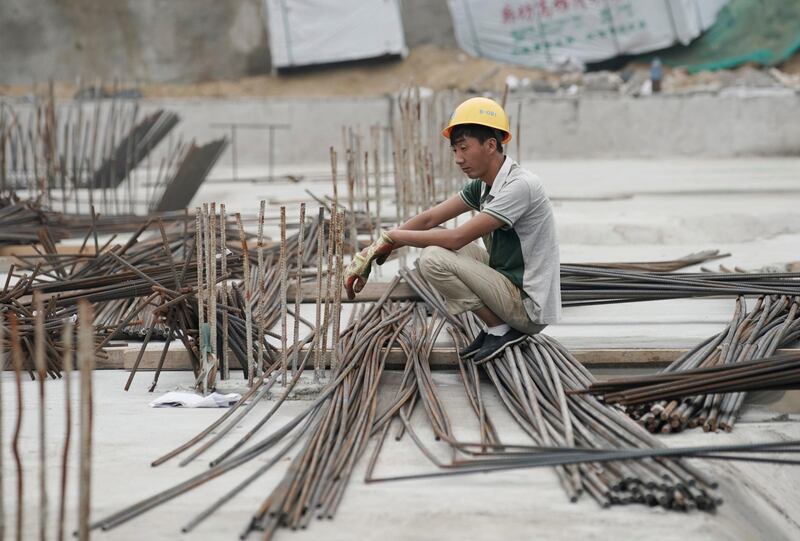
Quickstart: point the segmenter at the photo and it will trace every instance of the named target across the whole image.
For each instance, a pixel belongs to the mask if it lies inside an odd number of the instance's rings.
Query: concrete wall
[[[195,138],[199,141],[204,141],[230,133],[224,128],[211,128],[211,124],[236,122],[288,124],[291,129],[276,131],[275,160],[276,165],[294,165],[323,164],[329,161],[329,146],[342,147],[342,127],[360,124],[366,133],[370,125],[387,122],[391,106],[390,98],[332,98],[306,99],[174,100],[150,100],[146,102],[148,108],[164,108],[179,114],[182,120],[176,129],[176,134],[183,134],[184,140]],[[237,135],[237,148],[238,162],[241,166],[266,164],[268,159],[267,133],[262,130],[238,130]],[[226,165],[230,164],[230,149],[221,160]]]
[[[621,98],[542,99],[523,98],[521,142],[520,154],[524,160],[566,158],[712,157],[800,155],[800,94],[791,96],[750,98],[702,96],[679,97]],[[389,125],[391,108],[388,96],[376,98],[351,98],[256,100],[163,100],[151,104],[177,111],[184,118],[178,128],[186,135],[206,140],[223,132],[208,127],[213,122],[284,122],[293,125],[290,130],[279,133],[276,145],[276,165],[301,165],[326,164],[330,145],[341,147],[341,125],[360,126],[365,133],[368,126],[376,124]],[[263,132],[241,132],[237,145],[239,164],[266,164],[266,136]],[[517,99],[510,99],[508,110],[513,116],[517,110]],[[517,156],[517,141],[512,141],[508,149],[510,155]],[[222,162],[229,163],[231,157],[225,156]]]
[[[228,78],[269,70],[269,63],[262,0],[3,0],[0,4],[0,83],[24,83],[51,78],[73,80],[78,76],[157,81],[192,81]]]
[[[184,82],[238,78],[244,75],[269,72],[270,64],[266,10],[263,0],[1,0],[0,5],[0,84],[23,84],[50,79],[73,80],[77,77],[110,79],[116,77],[129,81]],[[455,47],[452,21],[445,0],[401,0],[402,16],[408,48],[429,43]]]
[[[722,97],[709,95],[648,97],[644,99],[612,97],[586,97],[578,99],[523,99],[521,145],[522,158],[618,157],[622,158],[670,156],[724,157],[780,155],[800,155],[800,94],[788,94],[783,96],[761,97]],[[512,116],[517,110],[517,100],[511,99],[507,110]],[[512,140],[510,152],[516,153],[516,143]]]
[[[420,45],[430,44],[442,47],[457,48],[452,19],[446,0],[400,0],[401,6],[401,12],[404,28],[406,45],[410,48]]]
[[[509,154],[518,158],[517,142],[522,160],[545,159],[683,157],[800,156],[800,94],[786,96],[742,98],[702,96],[631,98],[592,97],[576,98],[522,98],[522,128],[506,149]],[[211,126],[220,123],[277,123],[290,125],[290,129],[276,132],[275,164],[283,170],[327,169],[330,146],[342,148],[342,126],[360,127],[362,133],[367,135],[369,126],[377,124],[389,126],[397,115],[392,97],[368,98],[264,99],[179,99],[143,100],[141,114],[156,108],[164,108],[180,115],[181,120],[173,136],[203,142],[229,133],[227,129]],[[240,171],[249,166],[265,166],[268,162],[267,133],[260,130],[239,129],[237,140],[237,152]],[[11,103],[24,119],[31,107],[17,100]],[[514,129],[518,98],[511,98],[508,107]],[[230,149],[221,159],[221,167],[231,167]],[[94,102],[87,102],[86,114],[94,110]]]

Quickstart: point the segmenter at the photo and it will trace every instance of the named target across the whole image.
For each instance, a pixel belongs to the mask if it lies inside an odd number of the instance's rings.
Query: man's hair
[[[493,137],[496,141],[497,152],[503,153],[502,139],[505,137],[502,131],[478,124],[462,124],[453,127],[450,133],[450,138],[451,146],[453,146],[465,137],[474,137],[482,144]]]

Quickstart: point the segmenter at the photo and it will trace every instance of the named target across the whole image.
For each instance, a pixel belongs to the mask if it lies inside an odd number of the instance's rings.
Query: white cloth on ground
[[[170,391],[150,403],[150,407],[158,408],[165,407],[206,408],[226,408],[232,406],[241,399],[241,395],[237,393],[223,394],[215,392],[205,396],[199,395],[191,392],[179,391]]]

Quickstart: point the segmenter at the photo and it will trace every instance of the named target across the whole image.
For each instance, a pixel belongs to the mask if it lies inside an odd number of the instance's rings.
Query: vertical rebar
[[[248,386],[252,386],[254,378],[255,370],[253,355],[252,318],[252,296],[250,274],[249,253],[240,213],[236,213],[236,218],[243,255],[243,271],[245,295],[245,307],[246,347]]]
[[[265,272],[263,250],[263,238],[265,206],[265,200],[261,200],[259,209],[258,224],[257,251],[258,262],[257,279],[257,290],[259,293],[258,305],[256,311],[257,316],[256,318],[258,330],[257,341],[258,349],[257,353],[256,372],[257,377],[261,375],[263,354],[264,354],[264,293]]]
[[[204,343],[201,355],[202,362],[201,375],[201,388],[204,395],[208,393],[208,377],[210,373],[210,367],[211,363],[210,354],[211,350],[210,327],[212,317],[211,310],[211,292],[214,285],[212,281],[211,261],[212,257],[211,250],[211,241],[212,231],[210,225],[209,207],[207,203],[203,203],[202,208],[202,215],[201,226],[203,231],[204,251],[204,256],[202,264],[205,266],[205,281],[204,288],[198,292],[204,297],[204,302],[206,309],[205,319],[206,325],[199,328],[199,333],[203,338]]]
[[[46,481],[46,430],[45,423],[46,419],[45,388],[45,383],[47,376],[47,367],[45,357],[45,344],[44,311],[41,295],[37,290],[34,295],[34,361],[37,374],[39,391],[39,500],[39,536],[42,541],[47,539],[47,506],[48,508]]]
[[[72,414],[71,409],[71,385],[73,354],[73,326],[72,321],[67,319],[62,329],[63,358],[62,365],[64,371],[65,399],[65,432],[61,468],[60,491],[57,540],[64,541],[64,529],[68,475],[68,464],[71,439]]]
[[[336,373],[339,367],[339,360],[338,349],[341,319],[341,311],[343,260],[344,227],[345,219],[345,212],[341,211],[337,220],[336,235],[336,267],[335,290],[335,299],[333,329],[333,339],[332,352],[333,356],[331,364],[332,373]]]
[[[375,181],[375,207],[376,223],[379,230],[382,229],[382,194],[380,160],[380,128],[377,126],[375,141],[373,148],[373,166]]]
[[[322,269],[324,258],[324,239],[325,235],[324,220],[324,207],[319,207],[318,216],[317,239],[317,270],[316,277],[317,285],[315,326],[314,347],[315,351],[314,366],[314,381],[319,383],[322,367],[322,360],[321,341],[322,335],[320,326],[321,322],[322,282]],[[0,338],[0,344],[2,343]]]
[[[294,374],[298,368],[300,334],[300,311],[302,295],[302,277],[304,253],[305,235],[305,212],[306,210],[305,203],[301,203],[300,206],[298,243],[296,265],[295,311],[294,316],[293,342],[294,352],[292,362],[292,370]]]
[[[91,488],[92,432],[93,417],[92,372],[94,367],[93,310],[88,301],[82,299],[78,304],[79,329],[78,334],[78,361],[80,369],[80,449],[79,472],[79,507],[78,536],[80,541],[88,541],[89,537]]]
[[[374,227],[370,208],[369,185],[369,156],[368,152],[364,152],[364,168],[363,173],[365,205],[365,210],[370,243],[371,243],[375,240]],[[358,246],[356,242],[356,251],[353,253],[357,253],[358,249]]]
[[[23,541],[24,513],[24,472],[19,447],[19,442],[23,416],[23,403],[21,374],[23,363],[16,313],[9,314],[10,336],[15,377],[17,405],[17,417],[12,440],[12,453],[16,467],[17,486],[16,519],[16,541]]]
[[[349,215],[346,215],[346,219],[349,219],[349,234],[352,254],[358,253],[358,247],[357,232],[355,220],[356,213],[355,200],[354,196],[356,179],[356,164],[359,158],[349,148],[347,151],[347,165],[346,169],[348,194],[348,205]]]
[[[394,174],[395,202],[396,226],[399,227],[402,223],[401,203],[403,195],[402,194],[402,186],[400,168],[398,161],[398,155],[396,151],[392,152],[394,170]]]
[[[215,381],[215,376],[218,365],[217,330],[217,288],[216,284],[217,276],[217,226],[216,203],[212,202],[210,205],[209,226],[208,230],[210,255],[209,260],[209,271],[210,273],[208,281],[209,295],[209,312],[210,334],[211,341],[210,348],[213,365],[210,365],[207,375],[211,380],[207,382],[207,386],[214,387]]]
[[[281,383],[285,386],[287,382],[287,370],[288,366],[287,351],[287,334],[288,330],[287,320],[288,316],[287,301],[287,285],[288,277],[286,267],[287,250],[286,249],[286,210],[285,206],[280,206],[280,249],[279,266],[280,280],[281,302],[281,365]]]
[[[338,212],[338,193],[337,170],[337,155],[332,145],[330,148],[330,156],[332,180],[333,194],[333,213]]]
[[[197,294],[196,294],[198,310],[198,354],[202,360],[204,358],[205,342],[202,330],[204,326],[203,275],[204,260],[202,222],[202,209],[196,206],[195,213],[195,234],[196,250]]]
[[[336,240],[336,225],[338,221],[338,211],[333,211],[329,222],[326,274],[325,305],[321,340],[323,360],[325,362],[325,356],[328,351],[328,331],[331,321],[333,303],[332,292],[332,284],[335,276],[334,267],[334,259]],[[330,359],[328,359],[328,366],[331,366]]]
[[[222,313],[223,335],[221,357],[221,361],[222,379],[227,380],[229,376],[229,314],[227,308]],[[225,208],[225,203],[220,203],[220,241],[222,257],[221,260],[221,272],[224,277],[227,274],[227,261],[228,257],[227,242],[227,222]],[[220,295],[225,305],[229,304],[228,301],[228,279],[224,278]]]

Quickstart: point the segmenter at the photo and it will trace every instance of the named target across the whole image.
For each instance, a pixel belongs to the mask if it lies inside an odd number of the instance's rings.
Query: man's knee
[[[443,266],[448,257],[455,255],[454,252],[438,246],[430,246],[423,249],[418,260],[420,271],[426,278],[430,278],[432,275],[441,273],[444,267]]]

